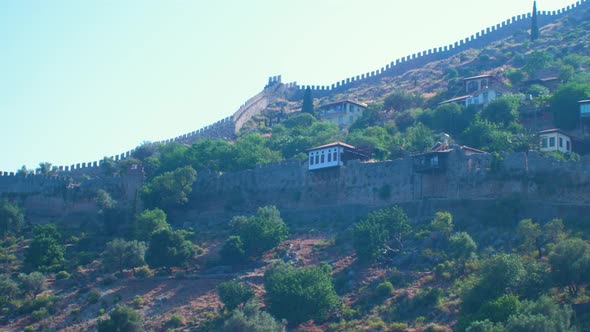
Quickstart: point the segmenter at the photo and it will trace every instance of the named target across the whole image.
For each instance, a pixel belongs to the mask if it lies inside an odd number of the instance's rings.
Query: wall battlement
[[[394,60],[385,66],[373,71],[347,78],[329,85],[300,85],[295,82],[283,83],[280,75],[270,77],[268,83],[262,91],[245,102],[234,114],[215,123],[179,136],[153,143],[164,144],[175,142],[182,144],[192,144],[201,139],[222,139],[229,140],[235,138],[240,131],[243,125],[255,115],[263,111],[276,97],[277,88],[285,88],[290,95],[299,96],[301,91],[307,88],[311,89],[316,97],[324,97],[343,92],[364,83],[374,83],[384,77],[396,76],[425,65],[433,61],[438,61],[459,53],[470,48],[479,48],[491,43],[508,37],[520,30],[529,30],[531,22],[531,13],[515,16],[451,44],[429,49]],[[583,9],[590,8],[590,0],[579,0],[573,4],[554,11],[538,11],[539,28],[551,23],[566,15],[573,15],[581,17],[584,13]],[[55,171],[63,175],[70,173],[78,174],[83,173],[97,173],[103,161],[99,160],[63,166],[55,166]],[[130,158],[135,150],[130,150],[110,157],[114,162]],[[0,178],[14,176],[14,172],[0,171]]]
[[[444,59],[471,48],[479,48],[491,43],[508,37],[520,30],[529,30],[531,25],[532,13],[518,15],[487,28],[465,38],[450,44],[426,50],[399,58],[376,70],[344,79],[329,85],[299,85],[295,84],[294,88],[298,90],[304,90],[308,88],[315,92],[314,96],[321,97],[328,96],[334,93],[339,93],[363,83],[373,83],[383,77],[396,76],[406,72],[423,66],[428,63]],[[554,11],[537,11],[539,28],[554,22],[567,14],[583,15],[582,9],[590,8],[590,0],[580,0],[573,4]]]

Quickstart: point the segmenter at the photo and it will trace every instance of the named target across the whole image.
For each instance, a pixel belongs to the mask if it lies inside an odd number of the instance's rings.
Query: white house
[[[559,151],[565,153],[570,153],[572,150],[572,142],[571,137],[560,129],[549,129],[538,132],[540,143],[540,151],[542,152]]]
[[[368,156],[355,147],[341,142],[335,142],[312,148],[306,150],[308,154],[308,170],[315,170],[341,166],[350,160],[369,160]]]
[[[362,116],[364,111],[368,105],[349,100],[343,100],[345,101],[340,101],[323,105],[318,108],[318,115],[319,119],[336,124],[342,129],[348,129],[356,120]]]

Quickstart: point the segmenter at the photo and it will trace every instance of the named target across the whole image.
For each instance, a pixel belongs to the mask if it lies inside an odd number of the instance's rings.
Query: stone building
[[[368,105],[349,100],[343,100],[345,101],[340,101],[323,105],[318,108],[318,116],[320,120],[327,121],[338,125],[341,130],[347,130],[356,120],[362,116],[364,111]]]

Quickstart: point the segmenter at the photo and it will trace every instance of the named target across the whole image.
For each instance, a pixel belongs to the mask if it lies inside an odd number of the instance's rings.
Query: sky
[[[49,1],[1,0],[0,8],[0,171],[15,171],[22,166],[33,169],[41,162],[49,162],[57,166],[94,161],[130,150],[144,142],[167,139],[196,130],[231,115],[248,99],[262,90],[269,76],[282,75],[282,81],[308,85],[330,85],[343,79],[378,69],[396,59],[431,48],[448,45],[513,16],[532,11],[532,0],[450,0],[444,1],[350,0],[216,0],[116,0],[55,0]],[[537,0],[538,10],[556,10],[576,2],[571,0]]]

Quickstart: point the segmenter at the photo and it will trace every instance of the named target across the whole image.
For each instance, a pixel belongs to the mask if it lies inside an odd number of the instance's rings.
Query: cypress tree
[[[302,112],[304,113],[308,113],[314,115],[313,102],[312,93],[310,88],[308,87],[305,91],[304,93],[302,105]]]
[[[538,21],[537,12],[536,1],[534,1],[533,8],[532,16],[531,31],[531,41],[534,41],[539,38],[539,32]]]

